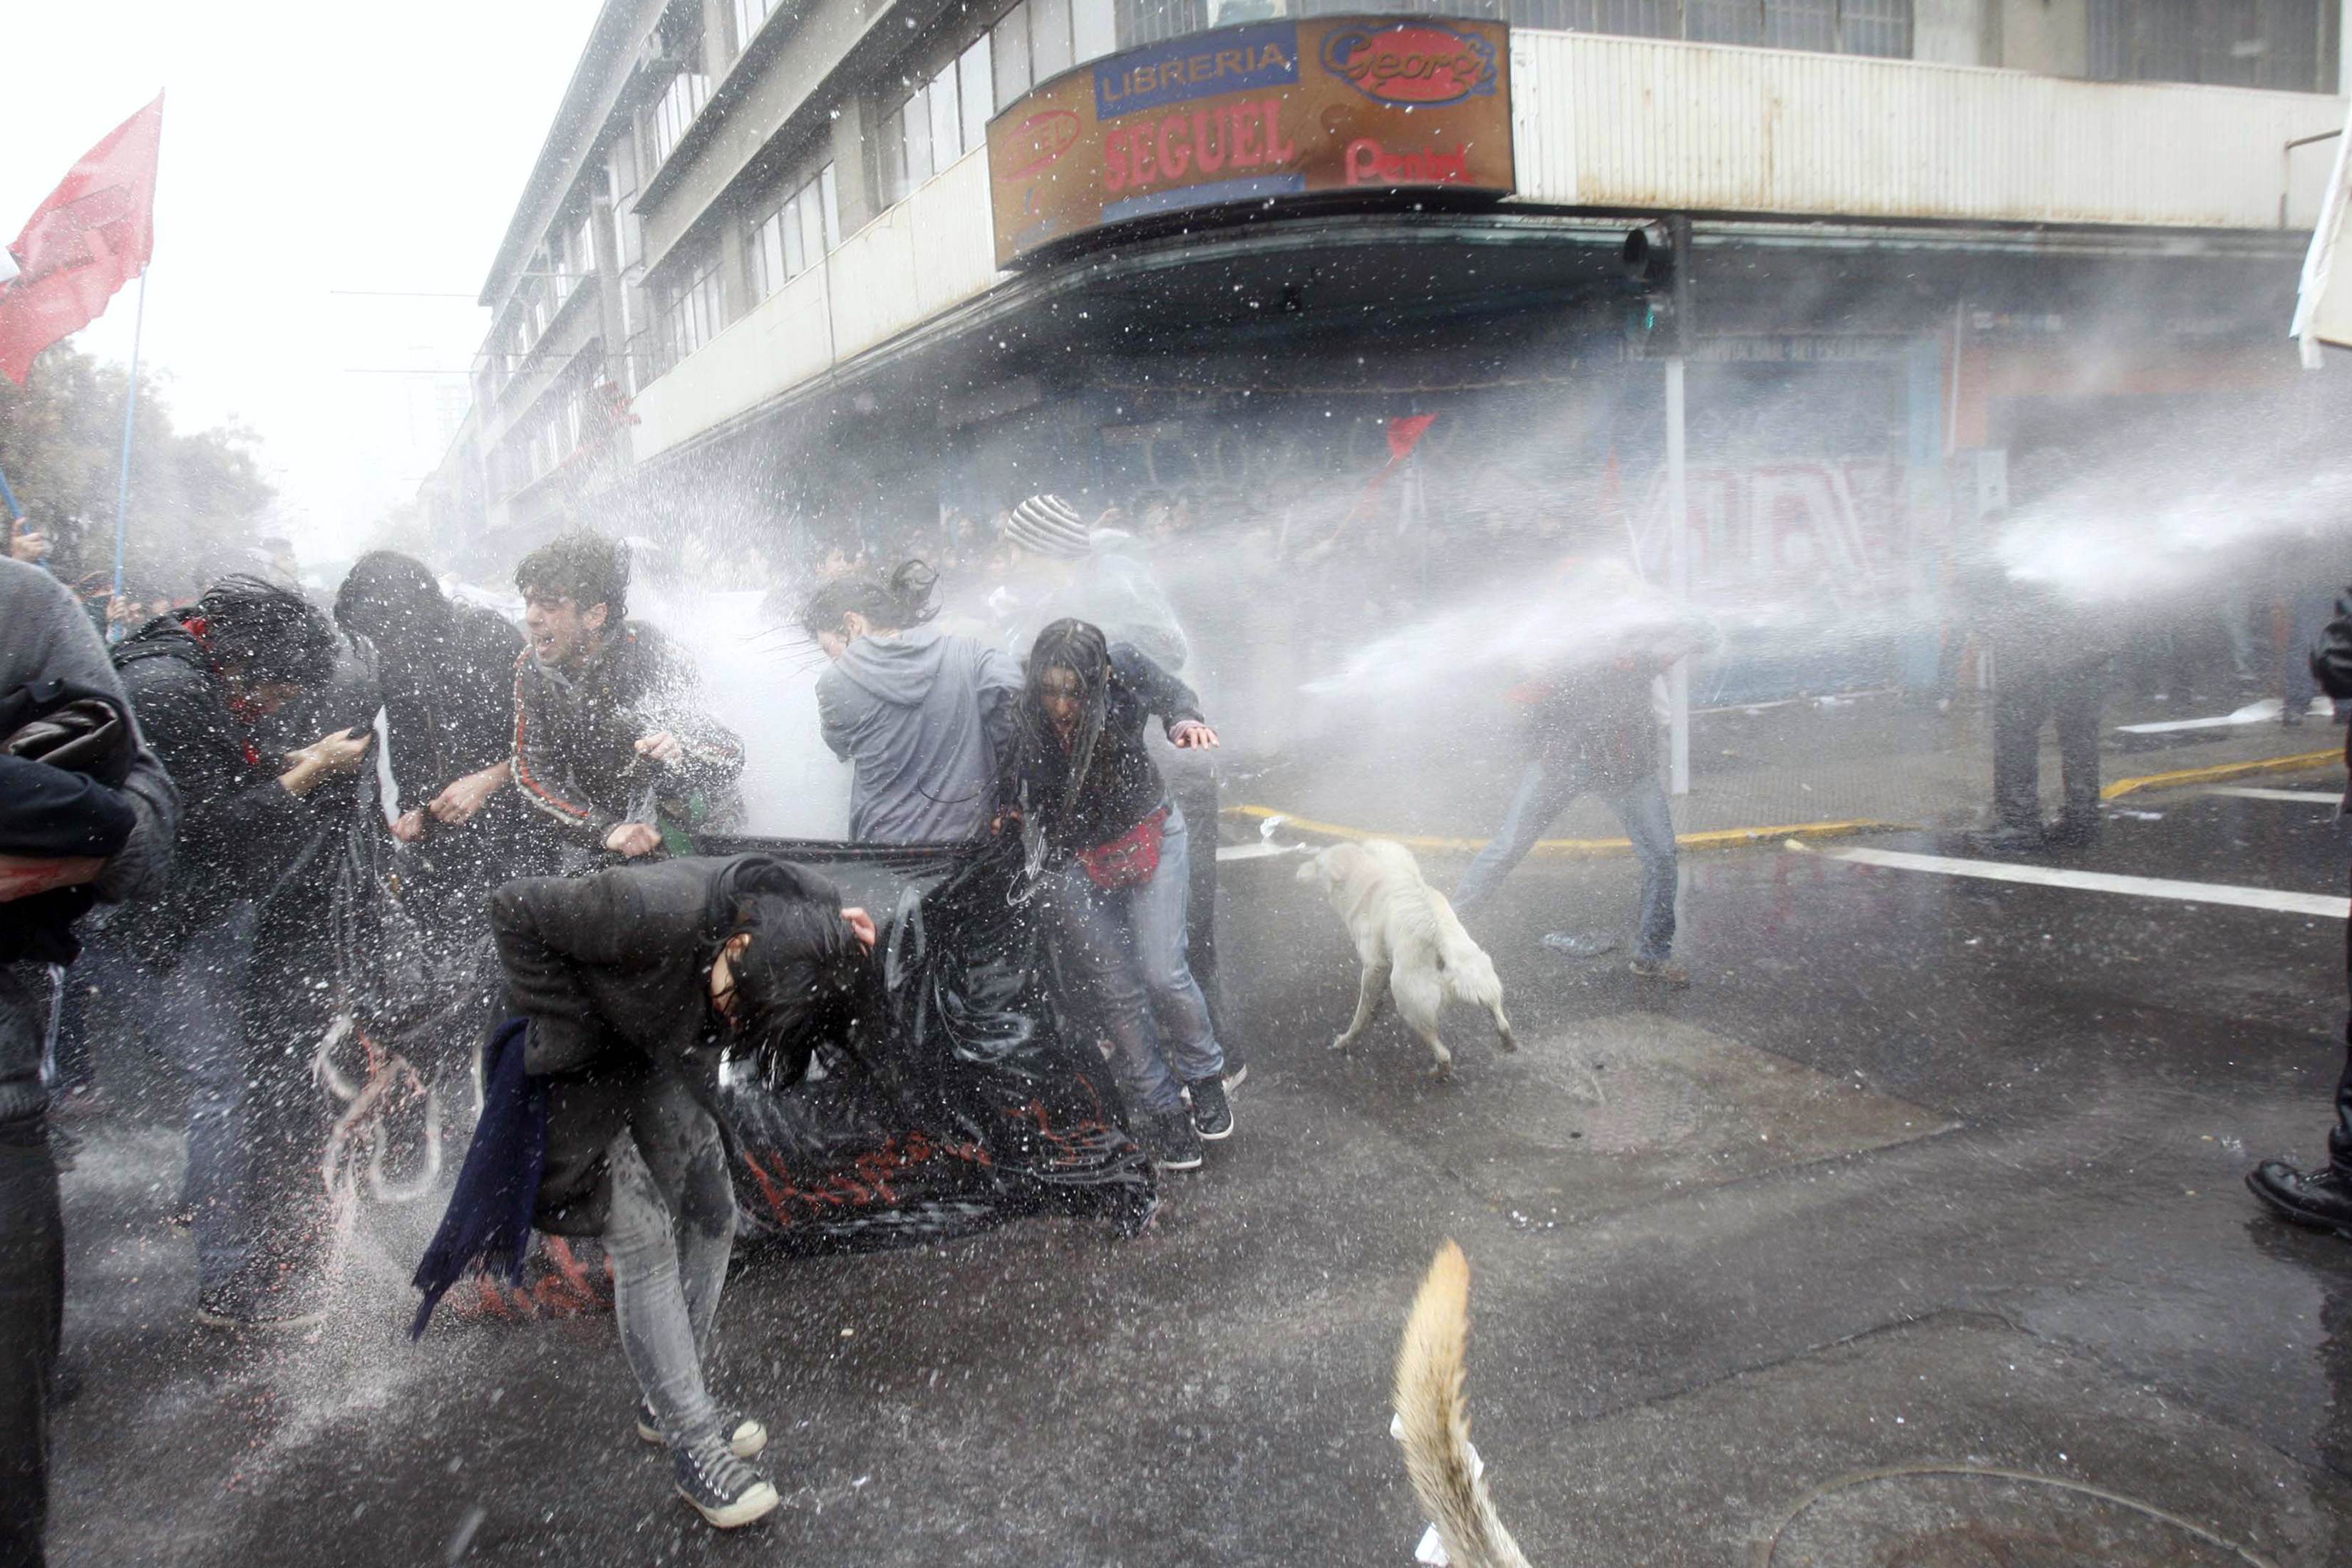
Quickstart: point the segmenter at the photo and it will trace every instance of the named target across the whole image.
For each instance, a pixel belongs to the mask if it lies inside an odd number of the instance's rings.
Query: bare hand
[[[636,823],[624,823],[612,829],[604,841],[606,849],[632,858],[653,853],[662,847],[662,839],[657,828],[648,825]]]
[[[638,754],[665,764],[673,764],[682,760],[684,753],[682,744],[673,733],[663,730],[641,738],[635,744]]]
[[[846,908],[842,910],[843,917],[852,929],[853,932],[870,953],[878,937],[876,923],[867,910],[862,908]]]
[[[52,546],[47,535],[20,523],[20,527],[11,529],[10,552],[12,559],[22,563],[37,563],[51,552]]]
[[[510,778],[511,763],[502,763],[491,768],[459,778],[448,785],[428,804],[427,808],[436,819],[446,825],[460,825],[473,818]]]
[[[390,825],[389,830],[394,837],[401,842],[412,844],[421,841],[425,834],[426,818],[424,810],[413,809],[402,815]]]
[[[355,772],[373,746],[374,736],[373,731],[364,731],[355,739],[346,731],[338,730],[321,737],[309,746],[288,755],[289,765],[299,766],[307,762],[312,771],[325,774],[342,774]]]
[[[1213,749],[1220,746],[1221,742],[1215,731],[1204,722],[1198,721],[1185,721],[1174,726],[1169,733],[1172,744],[1181,749]]]
[[[58,889],[87,884],[98,877],[107,862],[101,858],[37,858],[0,854],[0,903],[28,897]]]

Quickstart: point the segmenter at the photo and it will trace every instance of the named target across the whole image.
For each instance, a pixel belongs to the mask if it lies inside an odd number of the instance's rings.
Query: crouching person
[[[713,1402],[701,1366],[731,1255],[736,1207],[714,1101],[720,1058],[780,1085],[798,1078],[819,1041],[843,1038],[877,994],[871,960],[875,925],[824,879],[764,855],[724,858],[691,858],[615,868],[580,879],[527,879],[508,882],[493,896],[492,921],[514,1011],[528,1020],[527,1032],[510,1025],[493,1046],[484,1117],[442,1227],[416,1279],[428,1294],[417,1327],[468,1260],[505,1247],[517,1263],[530,1226],[555,1235],[600,1237],[612,1262],[620,1343],[639,1391],[636,1434],[669,1449],[678,1492],[715,1526],[749,1524],[778,1506],[775,1487],[748,1464],[768,1440],[761,1422]],[[483,1220],[534,1164],[539,1173],[529,1225]]]
[[[1211,749],[1219,743],[1190,689],[1130,645],[1108,646],[1101,629],[1066,618],[1044,627],[1030,652],[1009,774],[1000,797],[1021,819],[1032,853],[1048,868],[1065,972],[1085,991],[1112,1042],[1114,1068],[1132,1115],[1137,1140],[1161,1170],[1193,1170],[1202,1163],[1202,1142],[1229,1137],[1234,1122],[1223,1076],[1225,1064],[1204,998],[1187,961],[1188,826],[1143,742],[1146,718],[1160,717],[1172,745]]]

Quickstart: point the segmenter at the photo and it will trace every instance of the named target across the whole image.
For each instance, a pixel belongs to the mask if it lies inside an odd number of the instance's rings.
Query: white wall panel
[[[2087,82],[1971,68],[1521,29],[1514,34],[1513,71],[1521,197],[1550,203],[1879,218],[1932,218],[2253,228],[2276,226],[2282,194],[2291,194],[2290,219],[2309,223],[2326,171],[2325,158],[2284,155],[2285,142],[2340,125],[2344,101],[2314,95],[2177,85]]]

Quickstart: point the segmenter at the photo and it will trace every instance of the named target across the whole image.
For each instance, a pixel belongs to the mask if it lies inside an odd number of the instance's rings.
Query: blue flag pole
[[[0,505],[5,505],[7,519],[12,522],[26,517],[24,510],[16,499],[8,484],[4,472],[0,472]]]
[[[140,279],[140,288],[126,397],[118,489],[118,511],[112,586],[113,596],[122,595],[127,530],[127,506],[129,491],[140,343],[143,327],[143,313],[146,270],[142,268]]]

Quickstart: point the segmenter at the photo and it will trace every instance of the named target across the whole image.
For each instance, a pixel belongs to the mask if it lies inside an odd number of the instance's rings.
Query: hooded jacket
[[[816,690],[824,739],[834,753],[853,764],[848,834],[854,840],[900,843],[966,840],[980,836],[992,815],[999,760],[1008,744],[1023,675],[1009,657],[977,642],[925,626],[857,639],[819,677]]]
[[[182,810],[160,907],[132,924],[135,951],[151,962],[167,957],[194,929],[241,901],[268,894],[289,861],[331,820],[328,803],[337,793],[322,789],[297,797],[278,781],[286,765],[274,746],[232,708],[226,686],[204,647],[174,615],[152,620],[113,649],[112,657],[145,740],[181,792]]]
[[[665,1130],[643,1122],[657,1101],[653,1092],[664,1077],[682,1077],[706,1104],[713,1094],[725,1030],[709,994],[709,969],[732,918],[720,895],[733,871],[756,857],[687,858],[616,868],[583,878],[526,878],[509,881],[491,897],[491,920],[514,1013],[530,1019],[525,1070],[547,1080],[546,1148],[536,1206],[538,1228],[559,1235],[601,1235],[610,1197],[605,1152],[624,1126],[653,1138]],[[766,868],[794,896],[841,905],[840,892],[828,879],[796,866],[775,861]]]

